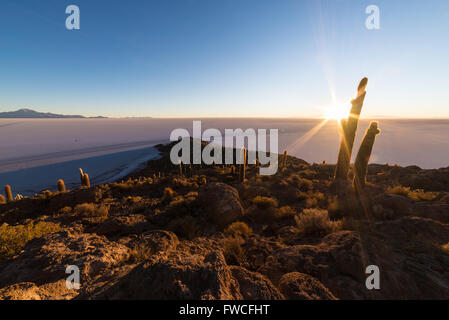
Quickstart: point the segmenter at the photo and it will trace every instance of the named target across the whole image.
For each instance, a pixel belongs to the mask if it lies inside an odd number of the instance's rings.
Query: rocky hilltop
[[[17,199],[0,205],[0,299],[449,299],[449,169],[423,170],[417,167],[370,165],[363,200],[350,183],[336,185],[333,181],[335,165],[311,164],[294,157],[280,156],[281,169],[274,176],[260,176],[258,164],[247,164],[245,181],[236,166],[172,165],[169,159],[170,146],[158,145],[162,158],[150,161],[145,169],[134,173],[123,181],[91,187],[87,185],[75,190],[54,192],[48,191],[30,198]],[[81,289],[66,289],[66,268],[69,264],[78,266],[81,274]],[[380,289],[367,290],[367,265],[377,265],[380,271]]]

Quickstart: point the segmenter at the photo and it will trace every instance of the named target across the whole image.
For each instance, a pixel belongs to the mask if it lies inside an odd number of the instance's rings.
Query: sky
[[[272,117],[307,118],[322,117],[325,109],[334,104],[346,103],[355,96],[355,90],[360,79],[365,76],[369,79],[363,117],[449,118],[449,0],[381,0],[176,0],[0,0],[0,111],[9,111],[21,108],[31,108],[37,111],[91,116],[128,117]],[[364,26],[368,15],[364,12],[368,5],[378,5],[380,12],[380,30],[369,30]],[[80,30],[66,30],[66,7],[73,4],[80,8]]]

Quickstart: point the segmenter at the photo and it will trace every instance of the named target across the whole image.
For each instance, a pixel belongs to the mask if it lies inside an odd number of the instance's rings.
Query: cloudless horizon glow
[[[449,2],[445,0],[421,1],[413,0],[374,0],[368,1],[338,0],[278,0],[171,0],[167,1],[149,0],[3,0],[0,6],[0,112],[28,108],[43,112],[118,117],[291,117],[299,118],[326,117],[326,108],[347,103],[355,96],[358,81],[365,75],[369,78],[363,118],[385,117],[426,118],[449,117],[449,40]],[[81,13],[81,30],[70,31],[65,28],[65,8],[71,4],[79,5]],[[365,25],[365,8],[372,3],[380,7],[380,30],[366,30]]]

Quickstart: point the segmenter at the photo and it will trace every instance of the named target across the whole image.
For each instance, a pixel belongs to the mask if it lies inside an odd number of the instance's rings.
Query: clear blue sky
[[[370,78],[364,116],[435,117],[449,117],[449,1],[381,0],[360,1],[350,0],[307,1],[291,0],[0,0],[0,111],[29,107],[42,111],[71,114],[118,116],[239,116],[314,117],[322,115],[323,108],[335,102],[342,103],[352,98],[359,79],[364,75]],[[81,12],[81,30],[71,31],[65,29],[65,7],[70,4],[78,5]],[[380,30],[366,30],[365,25],[365,7],[374,3],[380,7]]]

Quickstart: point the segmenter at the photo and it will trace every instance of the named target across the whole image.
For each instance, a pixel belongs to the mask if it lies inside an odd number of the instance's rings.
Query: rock
[[[244,210],[240,202],[238,192],[235,188],[223,183],[209,183],[202,186],[199,191],[199,197],[200,207],[206,208],[207,215],[210,221],[221,227],[223,227],[237,220],[241,219],[244,215]]]
[[[176,235],[172,232],[167,231],[163,230],[155,230],[153,231],[148,231],[142,235],[144,241],[146,241],[148,246],[150,247],[153,254],[163,251],[167,252],[172,251],[176,249],[179,241]]]
[[[323,284],[313,277],[309,276],[309,275],[297,272],[290,273],[284,274],[280,280],[279,285],[280,290],[284,296],[288,299],[293,300],[335,300],[337,299]]]
[[[114,217],[100,224],[93,227],[92,230],[87,230],[100,235],[104,235],[110,237],[118,237],[127,235],[132,234],[140,234],[152,226],[147,222],[146,216],[139,214],[129,214],[131,215],[126,215]]]
[[[244,300],[280,300],[284,299],[284,298],[277,288],[264,276],[259,273],[249,271],[244,268],[237,266],[231,266],[230,268],[234,277],[238,282],[240,287],[240,291],[242,295]]]
[[[54,283],[45,284],[41,286],[37,286],[33,283],[29,282],[25,282],[16,284],[0,289],[0,300],[66,300],[70,299],[74,297],[78,294],[76,290],[70,290],[66,288],[65,280],[61,280]]]
[[[81,279],[81,286],[89,283],[106,271],[113,268],[123,261],[127,259],[129,250],[126,246],[110,241],[103,236],[99,236],[95,234],[76,234],[69,231],[65,231],[56,233],[49,234],[31,241],[25,246],[23,253],[9,261],[0,271],[0,288],[11,284],[23,282],[32,282],[39,286],[43,284],[57,281],[67,278],[66,269],[67,265],[75,265],[79,267]]]
[[[226,299],[242,299],[238,282],[234,279],[221,251],[213,250],[203,250],[197,252],[201,247],[184,244],[175,251],[162,251],[154,255],[114,281],[109,281],[106,285],[89,292],[81,292],[79,299],[159,299],[191,299],[195,300]]]

